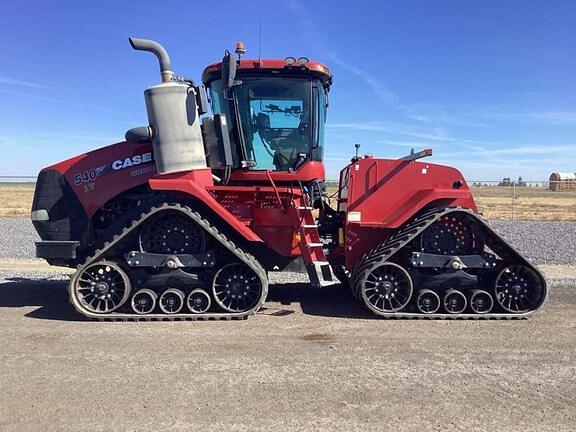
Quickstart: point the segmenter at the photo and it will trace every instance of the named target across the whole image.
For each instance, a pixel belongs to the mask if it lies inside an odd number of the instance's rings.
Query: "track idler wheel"
[[[411,299],[413,290],[413,284],[410,276],[406,270],[397,264],[386,262],[366,272],[358,282],[360,286],[357,286],[358,294],[366,306],[377,313],[387,312],[386,313],[396,312],[404,309]]]
[[[181,311],[184,305],[185,295],[180,289],[171,288],[164,291],[161,295],[159,299],[159,304],[160,308],[164,313],[169,314],[175,314]]]
[[[187,306],[190,312],[197,314],[205,313],[210,309],[211,305],[211,300],[210,296],[207,292],[202,289],[198,288],[191,291],[187,298]]]
[[[418,311],[424,314],[432,314],[438,311],[441,304],[440,299],[437,293],[431,290],[427,289],[423,289],[418,292],[416,303]]]
[[[153,291],[149,289],[141,289],[132,296],[131,303],[131,307],[134,312],[141,315],[151,313],[155,308],[157,303],[158,295]]]
[[[494,303],[491,295],[487,291],[483,290],[476,289],[471,292],[469,299],[470,308],[474,313],[481,314],[489,313],[492,309]]]
[[[444,292],[443,298],[443,305],[446,312],[452,314],[458,314],[464,312],[467,306],[467,300],[465,295],[460,291],[453,289],[449,289]]]
[[[130,295],[131,285],[129,278],[119,265],[111,261],[99,261],[88,266],[73,278],[70,285],[72,301],[80,307],[91,313],[100,314],[106,314],[115,311],[127,301]]]
[[[262,284],[257,274],[249,267],[242,263],[231,263],[222,267],[214,276],[212,293],[217,304],[225,311],[234,313],[248,311],[256,306],[262,294]]]
[[[528,267],[523,265],[512,265],[502,270],[496,279],[495,288],[496,300],[501,307],[505,310],[512,313],[523,313],[538,308],[543,301],[544,289],[542,281],[534,271]]]

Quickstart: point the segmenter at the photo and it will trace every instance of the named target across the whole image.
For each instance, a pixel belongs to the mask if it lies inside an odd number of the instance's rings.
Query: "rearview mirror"
[[[242,84],[242,81],[235,80],[237,67],[237,63],[236,60],[230,52],[226,51],[225,55],[222,61],[222,74],[223,90],[229,90],[235,86]]]

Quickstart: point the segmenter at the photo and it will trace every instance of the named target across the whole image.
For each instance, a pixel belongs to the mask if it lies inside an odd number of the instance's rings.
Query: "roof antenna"
[[[262,30],[262,13],[260,13],[259,18],[259,39],[258,58],[258,62],[261,63],[261,48]]]

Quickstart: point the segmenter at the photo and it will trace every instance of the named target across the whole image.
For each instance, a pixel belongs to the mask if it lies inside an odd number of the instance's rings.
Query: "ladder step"
[[[302,228],[316,228],[319,226],[315,224],[304,224],[303,223]]]
[[[310,247],[322,247],[323,245],[323,243],[307,243],[307,246]]]
[[[310,280],[312,286],[316,287],[320,287],[328,285],[334,283],[331,268],[329,263],[325,261],[317,261],[315,262],[310,262],[306,263],[306,267]]]

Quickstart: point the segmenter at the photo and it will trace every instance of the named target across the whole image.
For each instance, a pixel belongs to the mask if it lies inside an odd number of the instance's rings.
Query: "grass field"
[[[517,187],[514,209],[515,220],[566,220],[576,221],[576,191],[562,192],[554,192],[542,187]],[[512,201],[513,191],[511,187],[474,187],[473,192],[479,210],[489,219],[512,219]]]
[[[0,217],[29,217],[33,198],[35,183],[0,183]]]
[[[514,220],[563,221],[576,221],[576,191],[564,192],[554,192],[542,187],[516,187],[516,197],[514,207]],[[471,188],[479,210],[488,220],[513,220],[513,208],[512,203],[513,191],[512,187],[483,186]],[[329,184],[328,189],[329,196],[337,190],[337,185]],[[332,204],[335,205],[335,199]]]
[[[514,214],[516,220],[551,220],[576,221],[576,191],[564,192],[553,192],[543,187],[517,187]],[[511,187],[477,187],[472,189],[479,209],[488,219],[499,220],[512,220],[512,198],[513,192]],[[29,217],[30,210],[33,197],[34,183],[0,183],[0,217]],[[329,193],[333,193],[336,187],[331,185],[328,188]]]

